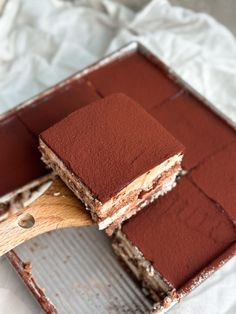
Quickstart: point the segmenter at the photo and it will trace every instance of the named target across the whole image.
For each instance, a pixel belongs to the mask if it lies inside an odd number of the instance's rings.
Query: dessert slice
[[[236,225],[236,164],[235,166],[236,158],[236,140],[232,144],[228,145],[223,149],[214,154],[207,158],[201,163],[192,171],[190,176],[192,180],[206,195],[217,203],[229,216]]]
[[[23,186],[47,173],[45,166],[40,159],[40,154],[37,148],[38,144],[37,138],[34,137],[27,129],[17,116],[13,114],[13,115],[7,117],[1,121],[0,132],[0,146],[1,150],[0,155],[0,198],[8,194],[17,190]]]
[[[26,126],[34,135],[38,136],[42,132],[61,120],[67,116],[71,113],[94,101],[99,99],[100,97],[96,92],[87,82],[82,79],[78,80],[74,80],[62,87],[57,89],[49,94],[44,96],[33,102],[30,106],[26,106],[24,109],[19,111],[18,116]]]
[[[85,107],[76,111],[44,132],[40,136],[40,149],[45,163],[54,170],[91,212],[93,218],[98,224],[100,229],[106,229],[109,225],[108,233],[113,231],[120,223],[131,216],[154,199],[170,190],[175,184],[175,179],[181,168],[181,162],[183,155],[183,146],[150,115],[138,104],[124,94],[113,94],[101,100],[96,101]]]
[[[167,99],[172,97],[180,91],[181,87],[175,80],[171,79],[164,69],[162,65],[151,61],[138,51],[127,56],[125,56],[99,67],[95,70],[87,74],[86,78],[94,85],[101,95],[105,96],[121,91],[136,101],[148,111],[157,106],[157,107]]]
[[[137,279],[141,281],[156,303],[154,313],[159,313],[163,308],[167,308],[174,304],[221,266],[236,253],[236,228],[228,217],[213,201],[209,199],[186,177],[182,177],[180,181],[172,191],[147,207],[141,212],[122,225],[121,230],[116,231],[113,243],[113,247],[115,252]]]
[[[235,132],[233,128],[229,126],[226,122],[212,111],[212,109],[203,104],[204,103],[189,93],[186,92],[181,95],[177,96],[173,99],[166,101],[163,105],[157,106],[149,112],[172,134],[186,147],[186,153],[182,165],[184,169],[189,170],[195,168],[200,163],[211,155],[222,149],[227,145],[235,141]]]

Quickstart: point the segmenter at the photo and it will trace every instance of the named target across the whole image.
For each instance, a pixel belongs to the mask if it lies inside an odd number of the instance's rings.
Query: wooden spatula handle
[[[93,223],[89,214],[85,209],[84,206],[64,184],[58,177],[52,184],[47,191],[27,207],[18,212],[0,224],[0,256],[22,243],[40,234],[60,228],[71,227],[77,227],[85,225],[89,225]]]

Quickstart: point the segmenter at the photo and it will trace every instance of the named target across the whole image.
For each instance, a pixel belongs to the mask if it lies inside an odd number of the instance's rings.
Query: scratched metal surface
[[[40,236],[25,243],[16,249],[17,253],[23,261],[31,261],[33,268],[33,275],[38,284],[42,287],[46,289],[46,295],[55,305],[59,313],[67,314],[94,313],[109,313],[113,314],[122,313],[137,313],[135,314],[147,313],[151,307],[151,303],[144,295],[141,290],[118,262],[111,249],[110,239],[102,232],[97,230],[97,226],[89,226],[91,227],[73,228],[53,232]]]

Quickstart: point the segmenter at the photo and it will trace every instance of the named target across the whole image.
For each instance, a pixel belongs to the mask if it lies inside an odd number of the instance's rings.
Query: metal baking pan
[[[150,310],[152,303],[141,290],[134,280],[130,277],[117,260],[112,251],[110,241],[103,232],[97,230],[96,226],[61,230],[39,236],[21,245],[13,252],[8,254],[8,258],[36,297],[44,310],[48,313],[116,313],[146,313]],[[208,101],[183,80],[160,60],[143,46],[135,41],[124,47],[89,67],[75,74],[12,110],[15,111],[29,105],[36,100],[42,98],[58,89],[62,88],[74,80],[80,79],[88,73],[116,60],[137,51],[146,56],[149,60],[162,66],[166,70],[166,74],[170,76],[184,88],[192,93],[214,112],[235,128],[235,124],[215,108],[213,104]],[[32,262],[32,272],[29,276],[25,275],[25,271],[22,265],[27,262]],[[34,283],[29,285],[29,278]]]

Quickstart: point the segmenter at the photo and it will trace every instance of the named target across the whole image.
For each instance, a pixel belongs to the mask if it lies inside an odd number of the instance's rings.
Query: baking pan
[[[35,296],[35,288],[30,285],[24,271],[19,271],[19,264],[28,262],[32,263],[31,279],[39,290],[43,292],[43,302],[37,297],[46,313],[73,313],[146,313],[151,307],[151,302],[132,278],[128,276],[113,254],[110,241],[103,232],[97,230],[96,226],[61,230],[42,235],[21,245],[13,253],[7,254],[10,260]],[[179,83],[182,89],[190,91],[205,105],[222,118],[230,125],[235,128],[235,123],[218,111],[213,105],[197,92],[159,59],[139,43],[133,42],[85,69],[77,73],[35,97],[15,108],[10,112],[5,113],[5,116],[17,111],[46,96],[64,87],[73,80],[81,79],[89,73],[118,59],[138,51],[143,54],[152,62],[161,66],[168,76]],[[199,283],[208,277],[204,276]],[[236,253],[233,249],[231,256]]]

